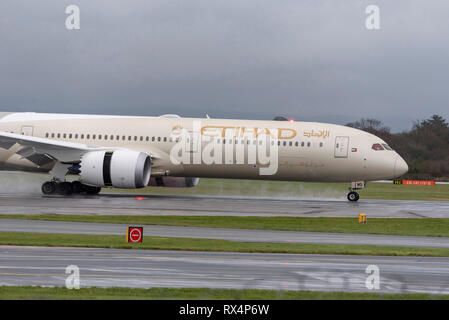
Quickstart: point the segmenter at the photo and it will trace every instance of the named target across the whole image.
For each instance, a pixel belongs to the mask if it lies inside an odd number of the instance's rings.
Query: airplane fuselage
[[[121,148],[148,153],[152,158],[151,177],[164,176],[212,178],[262,179],[267,180],[340,182],[365,181],[394,178],[403,174],[408,170],[406,163],[396,152],[387,148],[386,143],[376,136],[357,129],[339,125],[311,122],[267,121],[249,120],[183,118],[177,117],[141,117],[85,115],[24,113],[1,113],[0,118],[0,131],[59,141],[69,142],[96,147]],[[21,146],[16,145],[8,149],[0,149],[0,169],[48,172],[54,165],[54,160],[29,159],[16,153]],[[277,168],[273,174],[261,174],[261,168],[266,167],[256,155],[256,161],[250,161],[249,154],[260,146],[262,136],[269,137],[266,148],[277,147]],[[182,131],[187,133],[187,146],[181,151],[189,153],[188,160],[181,163],[175,163],[171,157]],[[210,163],[206,158],[211,141],[222,150],[221,160]],[[375,149],[376,144],[384,147]]]

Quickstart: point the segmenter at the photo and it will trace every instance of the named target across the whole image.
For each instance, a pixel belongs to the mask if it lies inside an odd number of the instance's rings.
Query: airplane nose
[[[407,164],[402,157],[398,156],[397,155],[395,163],[394,172],[395,177],[399,177],[408,172],[408,168],[409,169]]]

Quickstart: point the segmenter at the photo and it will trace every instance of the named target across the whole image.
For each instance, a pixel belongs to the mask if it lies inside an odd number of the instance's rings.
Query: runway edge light
[[[126,239],[128,243],[142,243],[143,241],[143,227],[132,226],[128,226],[127,229],[126,235]]]
[[[358,219],[358,223],[361,224],[366,224],[367,222],[367,215],[365,214],[359,214]]]

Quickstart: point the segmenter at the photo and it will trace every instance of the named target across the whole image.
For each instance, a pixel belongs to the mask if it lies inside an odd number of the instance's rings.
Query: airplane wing
[[[107,147],[99,147],[86,145],[86,144],[54,140],[5,132],[0,132],[0,148],[9,149],[16,144],[17,144],[21,147],[15,152],[23,158],[25,158],[39,166],[47,164],[55,160],[65,163],[75,163],[79,162],[83,154],[92,151],[100,151],[105,150],[109,151],[118,150],[127,150],[127,148]],[[152,159],[159,159],[161,156],[159,150],[152,150],[150,155]]]
[[[120,148],[115,148],[97,147],[89,146],[85,144],[53,140],[49,139],[4,132],[0,132],[0,148],[9,149],[16,144],[20,145],[20,148],[15,152],[20,156],[29,160],[39,166],[41,166],[56,160],[60,162],[74,163],[80,161],[82,155],[90,151],[94,151],[109,150],[107,151],[122,149]]]
[[[105,150],[105,148],[92,147],[84,144],[61,141],[57,141],[48,139],[29,136],[18,134],[4,132],[0,132],[0,148],[9,149],[17,143],[21,147],[15,152],[20,156],[29,160],[39,166],[41,166],[56,160],[60,162],[78,162],[83,154],[90,151]],[[112,148],[108,148],[109,151]]]

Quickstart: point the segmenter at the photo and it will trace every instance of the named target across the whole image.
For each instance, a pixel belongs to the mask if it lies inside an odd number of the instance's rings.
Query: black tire
[[[46,195],[53,194],[55,193],[57,185],[55,182],[51,181],[46,181],[48,182],[43,183],[42,188],[41,186],[42,193]]]
[[[58,194],[63,195],[70,195],[72,192],[72,184],[69,182],[62,182],[57,185],[57,190]]]
[[[83,190],[83,185],[78,181],[73,181],[72,184],[72,191],[74,194],[78,194],[82,192]]]
[[[358,192],[352,191],[348,193],[347,198],[349,201],[354,202],[358,201],[359,199],[359,194],[357,193]]]
[[[97,187],[93,186],[84,185],[84,191],[89,195],[93,195],[97,194],[101,191],[101,187]]]

